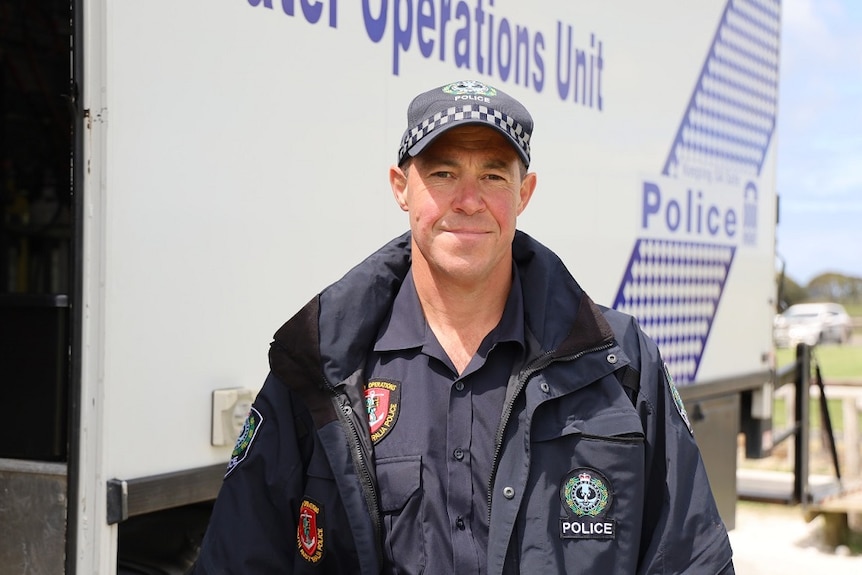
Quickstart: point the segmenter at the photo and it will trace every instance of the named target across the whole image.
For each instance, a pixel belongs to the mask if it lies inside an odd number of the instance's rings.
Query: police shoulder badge
[[[263,422],[263,417],[257,409],[251,407],[243,426],[242,430],[237,439],[229,461],[225,474],[225,478],[245,459],[254,440]]]
[[[308,562],[315,564],[322,559],[324,552],[324,541],[323,512],[321,506],[309,498],[304,498],[300,506],[297,530],[297,546],[301,557]]]
[[[567,516],[560,519],[560,537],[570,539],[615,539],[616,521],[607,517],[613,502],[613,492],[611,484],[605,476],[595,469],[584,467],[571,470],[563,480],[560,491],[561,502]]]
[[[685,407],[678,390],[674,383],[673,378],[666,364],[664,364],[664,370],[666,378],[675,406],[687,428],[689,432],[693,435],[693,429]]]
[[[384,438],[391,430],[397,421],[400,405],[400,383],[386,380],[372,380],[366,385],[365,393],[366,406],[372,442],[376,444]]]

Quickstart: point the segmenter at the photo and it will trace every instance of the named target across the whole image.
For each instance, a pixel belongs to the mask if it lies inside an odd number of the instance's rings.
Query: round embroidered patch
[[[561,488],[561,498],[567,510],[579,517],[596,517],[604,513],[610,506],[612,498],[608,480],[599,472],[590,468],[578,468],[568,474]]]

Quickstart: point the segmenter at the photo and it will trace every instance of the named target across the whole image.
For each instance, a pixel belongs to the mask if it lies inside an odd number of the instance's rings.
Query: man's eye
[[[450,172],[442,171],[437,171],[439,172],[434,172],[431,174],[433,177],[440,178],[448,178],[452,177]]]

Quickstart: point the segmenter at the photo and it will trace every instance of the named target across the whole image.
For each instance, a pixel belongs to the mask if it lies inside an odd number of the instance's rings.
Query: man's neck
[[[488,278],[480,284],[466,286],[434,277],[427,268],[413,264],[413,272],[417,293],[427,322],[458,372],[462,373],[489,332],[497,326],[502,316],[511,286],[511,265],[492,278]]]

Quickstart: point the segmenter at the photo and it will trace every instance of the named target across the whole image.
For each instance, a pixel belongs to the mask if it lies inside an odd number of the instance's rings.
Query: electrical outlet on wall
[[[233,446],[241,431],[255,396],[255,391],[245,388],[215,389],[212,394],[212,433],[211,442],[213,446]]]

